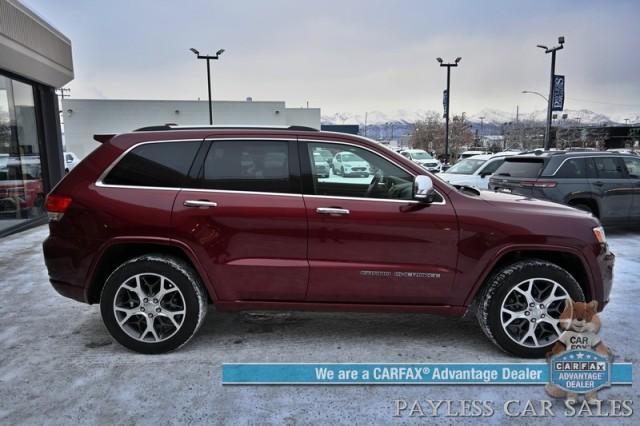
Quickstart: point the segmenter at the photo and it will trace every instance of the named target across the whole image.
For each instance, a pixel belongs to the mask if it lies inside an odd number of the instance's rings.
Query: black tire
[[[100,304],[103,321],[112,337],[121,344],[131,350],[146,354],[157,354],[172,351],[184,345],[192,338],[204,321],[207,307],[207,297],[198,274],[182,260],[169,256],[158,254],[150,254],[141,256],[127,261],[114,270],[105,282],[101,293]],[[171,285],[175,285],[180,291],[184,305],[184,316],[180,318],[180,326],[165,340],[154,342],[137,340],[124,331],[118,323],[114,309],[114,300],[122,284],[129,281],[138,274],[161,275],[169,280]],[[137,314],[143,318],[147,322],[146,314]],[[159,321],[159,316],[153,320]]]
[[[502,326],[502,317],[501,310],[503,302],[515,287],[527,280],[535,278],[550,280],[560,285],[574,301],[584,301],[584,294],[579,284],[571,274],[557,265],[546,261],[535,259],[530,259],[517,262],[505,267],[491,276],[488,280],[484,289],[481,294],[476,312],[477,319],[483,331],[490,340],[504,351],[520,357],[533,358],[544,357],[554,344],[555,340],[543,346],[533,347],[520,344],[510,337]],[[563,306],[555,304],[554,309],[561,312]],[[557,312],[553,314],[560,316]]]
[[[579,210],[581,210],[589,213],[595,217],[597,217],[592,207],[586,204],[580,203],[574,203],[576,204],[571,204],[571,206]]]

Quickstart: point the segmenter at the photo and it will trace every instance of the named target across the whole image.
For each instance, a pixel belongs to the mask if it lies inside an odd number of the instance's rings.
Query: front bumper
[[[596,288],[594,292],[595,299],[599,301],[599,310],[602,310],[609,303],[613,280],[613,273],[615,262],[615,254],[608,250],[608,246],[602,249],[602,253],[598,257],[597,261],[599,272],[599,276],[601,283],[601,292]]]

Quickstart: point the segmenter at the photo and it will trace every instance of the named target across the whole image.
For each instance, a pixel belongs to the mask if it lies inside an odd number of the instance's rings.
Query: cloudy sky
[[[555,44],[558,34],[566,37],[565,49],[558,53],[557,73],[566,75],[567,99],[564,107],[574,109],[584,108],[619,117],[640,114],[640,24],[640,1],[605,1],[485,1],[274,0],[262,1],[64,0],[22,0],[72,40],[76,78],[68,85],[74,98],[183,99],[206,98],[205,64],[187,50],[192,46],[207,54],[222,48],[227,50],[214,67],[214,99],[239,100],[251,95],[255,100],[285,100],[289,106],[321,106],[323,113],[408,110],[440,110],[446,75],[434,58],[440,56],[449,61],[461,55],[460,67],[452,72],[451,111],[475,113],[487,108],[514,112],[517,104],[523,112],[544,108],[544,101],[536,96],[521,94],[522,90],[548,91],[550,58],[535,44]]]

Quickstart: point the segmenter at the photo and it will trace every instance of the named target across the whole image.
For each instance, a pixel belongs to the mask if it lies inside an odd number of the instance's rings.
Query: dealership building
[[[128,100],[106,99],[86,99],[64,98],[62,104],[65,150],[75,154],[82,159],[99,145],[93,139],[93,135],[103,133],[121,133],[148,126],[169,124],[184,125],[201,125],[209,123],[209,106],[207,101],[190,100]],[[215,125],[307,126],[319,129],[321,112],[319,108],[287,108],[284,101],[256,101],[249,98],[243,101],[214,101],[212,105],[213,121]]]
[[[15,0],[0,0],[0,237],[47,221],[44,206],[45,194],[59,181],[64,172],[58,103],[55,89],[61,87],[74,78],[71,43],[69,39],[33,12]]]

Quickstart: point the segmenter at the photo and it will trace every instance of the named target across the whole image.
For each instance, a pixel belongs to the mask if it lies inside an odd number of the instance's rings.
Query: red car
[[[602,308],[608,303],[614,261],[598,219],[568,206],[511,195],[452,187],[400,155],[366,138],[297,127],[281,128],[155,127],[120,135],[97,135],[102,145],[75,167],[49,195],[46,204],[50,219],[50,235],[44,243],[44,254],[51,282],[60,294],[87,303],[100,303],[103,320],[113,337],[127,348],[144,353],[159,353],[175,349],[189,341],[203,321],[209,302],[219,310],[327,310],[431,313],[453,316],[475,313],[486,335],[502,349],[525,358],[543,356],[559,337],[559,317],[567,300],[597,300]],[[368,163],[374,174],[365,178],[344,177],[317,171],[313,153],[351,152]]]
[[[19,218],[36,217],[43,214],[45,196],[43,183],[41,175],[41,168],[39,158],[26,157],[9,157],[5,164],[0,169],[0,214]]]

